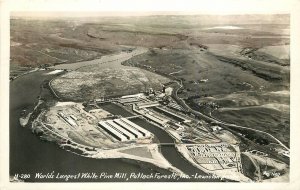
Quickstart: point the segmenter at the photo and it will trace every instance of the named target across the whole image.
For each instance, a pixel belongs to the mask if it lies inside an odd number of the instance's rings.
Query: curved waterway
[[[65,180],[49,179],[35,179],[36,172],[45,174],[53,172],[65,175],[75,175],[79,173],[92,172],[98,173],[105,172],[113,175],[117,172],[141,172],[145,174],[149,174],[152,172],[160,171],[167,174],[170,172],[159,169],[154,166],[136,162],[130,162],[120,159],[93,159],[80,156],[66,151],[60,148],[55,144],[50,142],[42,141],[39,137],[32,133],[30,129],[20,126],[19,119],[21,113],[23,109],[32,110],[40,92],[40,87],[44,80],[53,78],[53,75],[44,75],[45,71],[38,71],[23,76],[16,79],[10,83],[10,155],[10,175],[14,176],[17,174],[30,174],[30,178],[25,181],[38,182],[59,181],[63,181]],[[77,179],[73,181],[99,181],[99,179]],[[126,179],[101,179],[101,181],[123,181]],[[141,179],[131,180],[132,181],[142,181]]]
[[[28,128],[21,127],[19,123],[19,118],[23,109],[32,110],[36,102],[41,90],[41,84],[46,80],[50,80],[56,75],[43,75],[48,71],[37,71],[20,77],[10,83],[10,159],[10,175],[13,176],[16,174],[30,174],[30,178],[25,181],[32,182],[45,182],[58,181],[64,182],[64,179],[46,178],[42,179],[34,178],[37,173],[47,174],[53,171],[57,174],[68,175],[75,175],[79,173],[94,172],[98,174],[102,172],[113,175],[118,172],[137,173],[149,174],[159,172],[163,174],[170,174],[170,172],[157,167],[151,164],[147,164],[139,161],[131,161],[124,159],[95,159],[83,157],[66,151],[60,148],[54,143],[43,141]],[[183,158],[174,146],[162,146],[161,151],[164,156],[170,163],[184,172],[191,175],[196,173],[201,174],[205,173],[196,168]],[[173,139],[163,130],[141,119],[132,120],[139,124],[156,135],[160,142],[173,142]],[[126,179],[108,179],[88,179],[83,179],[68,180],[71,181],[90,181],[94,182],[105,181],[126,181]],[[165,179],[161,180],[155,179],[131,179],[128,181],[177,181]],[[186,180],[182,179],[178,181],[212,181],[212,179],[192,179]]]

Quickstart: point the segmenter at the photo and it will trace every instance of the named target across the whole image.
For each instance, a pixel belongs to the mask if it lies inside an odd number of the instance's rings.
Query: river
[[[55,75],[44,75],[45,71],[38,71],[23,76],[16,79],[10,83],[10,126],[9,130],[10,136],[10,175],[13,176],[16,174],[30,174],[30,178],[25,181],[38,182],[61,181],[54,179],[35,179],[35,174],[41,172],[45,174],[54,171],[55,173],[68,174],[75,174],[85,172],[93,172],[97,173],[101,172],[105,172],[113,174],[117,172],[141,172],[147,174],[152,172],[161,171],[164,173],[171,173],[148,164],[139,164],[136,162],[130,162],[120,159],[93,159],[80,156],[66,151],[60,148],[54,143],[43,141],[37,136],[32,133],[30,129],[20,126],[19,119],[21,113],[23,109],[32,110],[34,104],[37,100],[37,98],[40,93],[40,86],[43,81],[47,79],[51,79]],[[101,179],[101,181],[124,181],[124,179]],[[93,179],[77,180],[78,181],[100,181]],[[140,181],[139,179],[131,181]]]
[[[31,177],[25,181],[32,182],[64,182],[64,179],[39,179],[35,178],[36,173],[41,173],[46,174],[53,171],[62,174],[75,174],[89,172],[96,172],[94,173],[106,172],[113,175],[117,172],[136,173],[141,172],[145,174],[150,174],[158,171],[164,174],[170,174],[169,171],[159,168],[151,164],[146,164],[142,162],[123,159],[95,159],[83,157],[66,151],[60,148],[54,143],[43,141],[28,128],[21,127],[19,123],[19,118],[23,109],[32,110],[41,91],[41,85],[43,81],[52,79],[56,75],[45,75],[46,71],[36,71],[20,77],[10,83],[10,126],[9,130],[10,136],[10,175],[13,176],[16,174],[30,174]],[[161,151],[163,155],[170,163],[184,172],[191,175],[196,173],[200,174],[204,174],[202,171],[196,168],[183,158],[174,146],[162,146]],[[141,125],[145,128],[153,133],[157,137],[160,142],[173,142],[173,139],[163,130],[141,119],[134,119],[133,121]],[[125,179],[115,179],[77,179],[68,181],[90,181],[94,182],[105,181],[125,181]],[[163,180],[151,179],[147,180],[137,179],[132,179],[129,181],[169,181]],[[190,179],[186,181],[217,181],[215,180],[206,180],[201,179],[197,180]],[[179,180],[184,182],[184,179]]]

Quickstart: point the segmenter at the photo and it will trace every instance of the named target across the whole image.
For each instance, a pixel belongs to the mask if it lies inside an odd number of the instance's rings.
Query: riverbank
[[[128,161],[125,159],[95,159],[76,155],[60,148],[54,143],[43,141],[38,136],[33,134],[29,128],[25,128],[20,126],[19,120],[21,112],[25,109],[31,112],[34,108],[35,103],[38,101],[38,97],[41,93],[41,85],[46,80],[51,80],[55,75],[43,75],[49,71],[37,71],[23,76],[10,83],[10,120],[9,135],[10,135],[9,170],[10,176],[14,176],[18,174],[26,173],[31,175],[31,178],[24,180],[27,182],[60,182],[60,180],[42,179],[35,179],[34,176],[36,173],[43,172],[45,173],[53,171],[63,173],[69,173],[69,174],[81,172],[96,172],[103,171],[111,173],[126,172],[141,172],[145,174],[149,174],[156,171],[162,173],[168,174],[168,171],[158,168],[151,164],[146,166],[142,163]],[[126,181],[123,179],[83,179],[81,180],[73,180],[73,181],[83,182],[116,181]],[[146,180],[133,179],[130,181],[144,181]],[[140,164],[144,165],[142,168]]]
[[[32,176],[39,172],[47,172],[52,171],[65,173],[84,172],[88,171],[93,172],[106,171],[111,173],[124,172],[128,173],[141,172],[145,174],[150,174],[154,172],[158,172],[164,174],[170,173],[170,171],[156,166],[149,162],[139,161],[133,159],[129,159],[125,156],[114,159],[113,158],[105,159],[107,158],[98,159],[87,157],[83,157],[69,152],[60,148],[55,144],[50,142],[46,142],[40,139],[37,135],[33,135],[30,129],[20,126],[19,120],[22,110],[26,109],[28,113],[32,112],[41,95],[44,94],[43,99],[52,96],[50,90],[43,87],[43,85],[46,85],[45,81],[50,81],[57,75],[47,75],[47,73],[51,71],[42,70],[38,70],[35,72],[29,73],[15,80],[10,83],[10,176],[14,176],[15,174],[26,173],[30,174]],[[57,182],[61,180],[41,179],[30,178],[25,180],[29,182]],[[154,179],[144,180],[136,178],[130,181],[173,181],[166,179]],[[124,179],[101,179],[100,181],[125,181]],[[201,179],[197,179],[191,180],[181,179],[178,181],[204,181]],[[89,179],[87,180],[78,180],[81,181],[99,181],[94,179]],[[154,154],[156,158],[161,158],[161,155]],[[177,169],[170,170],[180,173]],[[68,163],[73,163],[71,169]]]
[[[91,119],[87,122],[84,122],[84,117],[81,118],[80,115],[85,115],[90,118],[97,118],[95,116],[106,117],[109,113],[103,110],[96,115],[89,114],[83,110],[85,109],[81,104],[72,102],[58,102],[55,106],[51,107],[46,110],[41,110],[41,112],[32,124],[32,131],[37,134],[40,138],[48,141],[57,143],[61,148],[81,156],[99,159],[109,159],[113,158],[130,159],[140,162],[148,162],[158,167],[179,174],[184,173],[172,166],[160,153],[158,145],[152,143],[152,136],[150,139],[146,138],[137,140],[137,142],[125,143],[110,141],[107,140],[107,136],[103,136],[98,130],[97,124],[97,120],[91,125],[92,120]],[[66,124],[64,120],[57,119],[57,111],[59,110],[69,114],[72,110],[78,113],[75,117],[82,122],[77,126],[76,131]],[[84,138],[86,134],[89,141]],[[123,108],[121,108],[117,111],[121,112]],[[101,141],[101,145],[97,143]],[[93,139],[94,137],[98,138]]]

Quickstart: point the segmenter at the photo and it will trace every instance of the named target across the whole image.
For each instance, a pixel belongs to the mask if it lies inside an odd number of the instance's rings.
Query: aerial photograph
[[[290,14],[247,14],[232,15],[186,14],[171,12],[127,15],[92,13],[79,13],[75,15],[58,12],[31,13],[27,12],[11,12],[10,17],[9,118],[9,170],[10,182],[211,182],[259,183],[270,182],[290,182]]]

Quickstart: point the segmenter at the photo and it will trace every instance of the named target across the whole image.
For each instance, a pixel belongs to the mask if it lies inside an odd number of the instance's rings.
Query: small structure
[[[75,119],[72,119],[72,115],[70,118],[70,116],[66,116],[63,112],[58,112],[58,115],[71,126],[73,127],[77,127],[77,123],[73,120]]]
[[[218,126],[212,126],[212,128],[213,132],[217,132],[221,130],[222,130],[222,128]]]
[[[172,94],[173,88],[169,87],[165,89],[165,93],[167,96],[171,96]]]
[[[161,105],[156,101],[149,101],[151,102],[137,103],[136,105],[138,110],[139,109],[151,107],[155,107]]]
[[[74,120],[77,121],[78,119],[73,115],[69,116]]]

